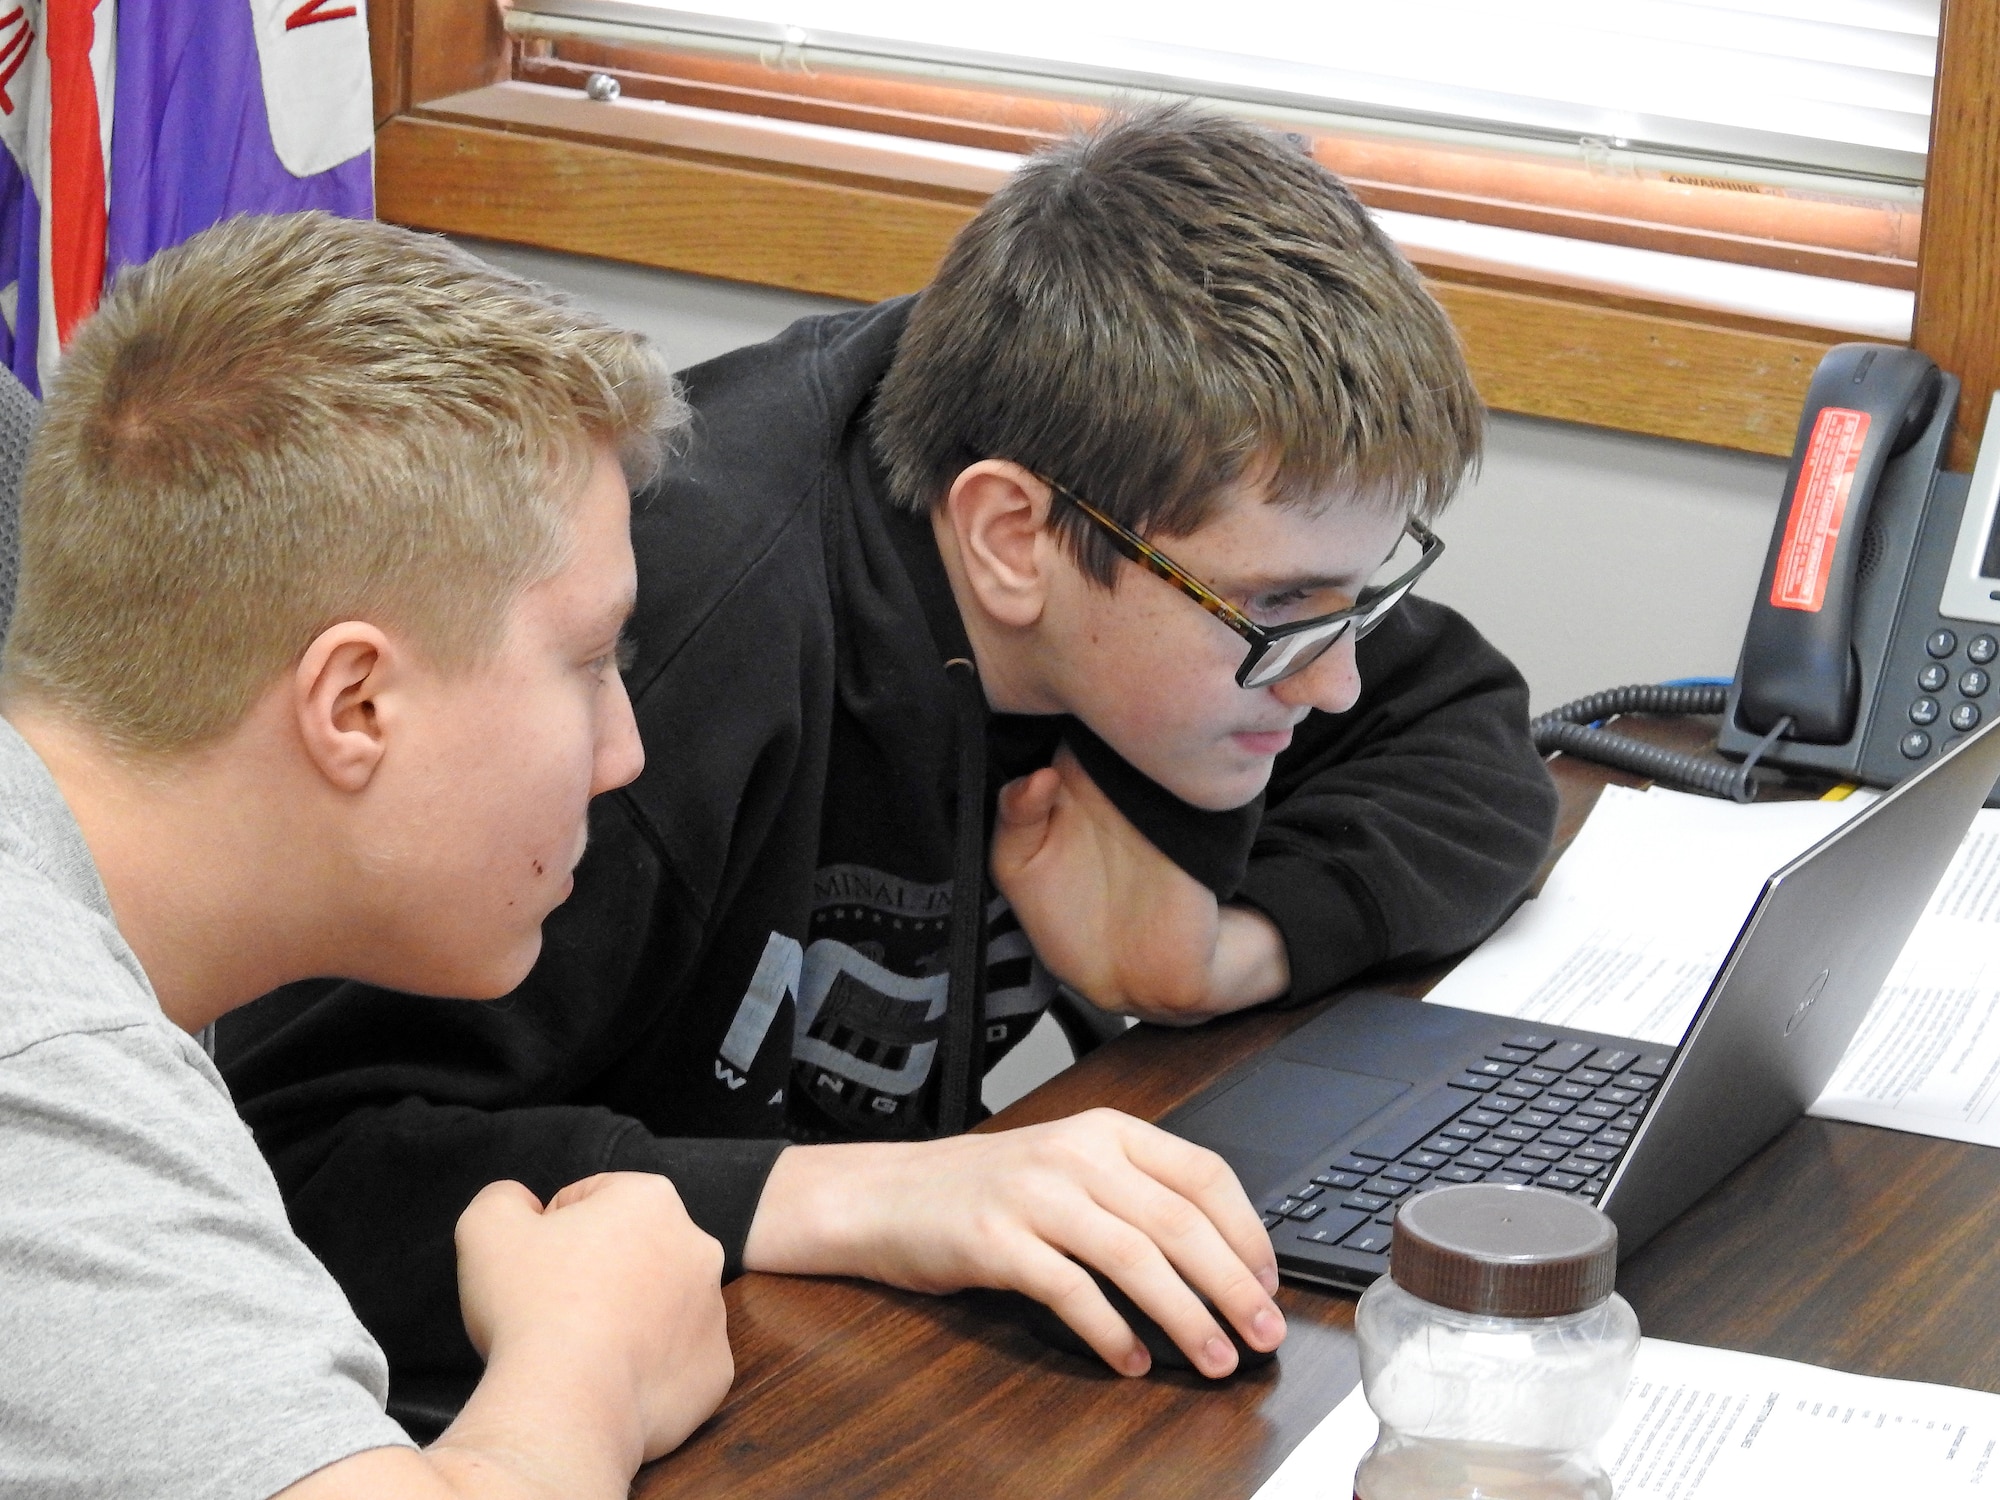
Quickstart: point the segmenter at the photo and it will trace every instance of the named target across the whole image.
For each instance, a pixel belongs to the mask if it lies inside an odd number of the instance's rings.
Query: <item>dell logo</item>
[[[1784,1027],[1784,1034],[1790,1036],[1801,1023],[1810,1009],[1820,996],[1829,980],[1830,971],[1823,969],[1809,987],[1805,995],[1792,1011]]]

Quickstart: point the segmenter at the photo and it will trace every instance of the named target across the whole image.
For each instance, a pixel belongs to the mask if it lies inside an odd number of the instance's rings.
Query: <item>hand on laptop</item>
[[[720,1290],[721,1247],[690,1221],[673,1186],[663,1176],[609,1172],[574,1183],[557,1194],[546,1208],[519,1182],[492,1183],[467,1207],[457,1229],[461,1299],[468,1333],[488,1363],[487,1376],[460,1419],[431,1452],[459,1444],[483,1449],[491,1440],[518,1452],[520,1433],[535,1432],[538,1444],[567,1428],[577,1436],[564,1460],[585,1466],[622,1453],[610,1493],[623,1493],[633,1468],[674,1448],[718,1407],[734,1377]],[[589,1493],[579,1474],[551,1473],[551,1493]]]
[[[1210,891],[1172,862],[1121,814],[1064,746],[1053,765],[1010,784],[1001,792],[991,854],[992,877],[1015,911],[1037,954],[1050,972],[1102,1008],[1165,1024],[1188,1025],[1273,998],[1288,989],[1290,977],[1283,939],[1268,918],[1249,908],[1220,905]]]
[[[1257,1213],[1222,1157],[1117,1111],[1099,1109],[1052,1123],[925,1142],[790,1147],[779,1157],[763,1194],[745,1249],[746,1268],[787,1273],[853,1275],[934,1294],[975,1286],[1019,1290],[1047,1304],[1118,1372],[1140,1376],[1150,1367],[1148,1354],[1077,1261],[1099,1267],[1159,1323],[1202,1373],[1220,1377],[1236,1368],[1237,1354],[1195,1293],[1206,1295],[1252,1347],[1269,1351],[1282,1340],[1285,1323],[1270,1294],[1278,1284],[1275,1256]]]

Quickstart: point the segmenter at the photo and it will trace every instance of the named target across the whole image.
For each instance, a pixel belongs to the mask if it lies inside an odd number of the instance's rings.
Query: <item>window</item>
[[[1019,150],[1078,112],[1117,96],[1185,94],[1222,102],[1299,133],[1377,207],[1911,289],[1938,29],[1938,0],[1730,0],[1702,5],[1669,0],[1256,0],[1229,7],[1226,31],[1213,4],[1133,4],[1126,0],[1027,0],[999,9],[876,0],[516,0],[508,28],[528,45],[520,76],[573,84],[575,69],[611,68],[646,98],[687,98],[701,83],[739,90],[738,106],[800,115],[809,99],[823,121],[840,102],[859,127],[969,141],[968,125],[985,125],[985,143]]]
[[[378,181],[384,215],[421,225],[864,300],[921,286],[946,242],[1020,153],[1127,93],[1197,94],[1292,131],[1383,215],[1460,325],[1483,393],[1497,407],[1772,452],[1788,451],[1799,398],[1821,351],[1849,336],[1915,340],[1968,381],[1967,423],[1974,433],[2000,363],[2000,256],[1982,222],[2000,187],[2000,99],[1986,84],[2000,60],[2000,7],[1928,0],[1573,0],[1413,0],[1228,6],[1230,51],[1211,45],[1216,7],[1021,0],[1001,20],[954,15],[972,8],[848,0],[683,0],[382,0],[371,0],[378,67]],[[593,104],[582,86],[597,71],[619,80],[622,99]],[[1022,21],[1046,14],[1059,45],[1026,46]],[[1317,17],[1316,30],[1282,31],[1285,15]]]

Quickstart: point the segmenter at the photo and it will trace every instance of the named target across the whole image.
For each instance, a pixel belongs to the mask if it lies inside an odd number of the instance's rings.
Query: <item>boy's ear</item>
[[[327,628],[310,644],[293,673],[294,710],[304,751],[324,778],[340,791],[359,792],[367,786],[381,764],[386,746],[386,728],[380,697],[387,688],[398,658],[395,646],[377,626],[351,620]]]
[[[1031,627],[1041,618],[1059,543],[1048,522],[1052,495],[1049,486],[1019,464],[988,458],[961,470],[944,500],[945,521],[953,532],[966,583],[984,611],[998,623],[1015,628]]]

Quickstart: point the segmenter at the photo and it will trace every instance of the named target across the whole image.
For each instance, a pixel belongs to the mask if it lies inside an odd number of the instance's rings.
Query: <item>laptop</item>
[[[1297,1281],[1359,1290],[1387,1270],[1390,1226],[1397,1204],[1436,1185],[1476,1181],[1531,1183],[1597,1203],[1618,1225],[1621,1255],[1629,1255],[1802,1114],[1824,1089],[2000,773],[2000,717],[1768,878],[1677,1047],[1530,1023],[1374,992],[1353,993],[1165,1118],[1163,1127],[1222,1154],[1264,1213],[1283,1275]]]

